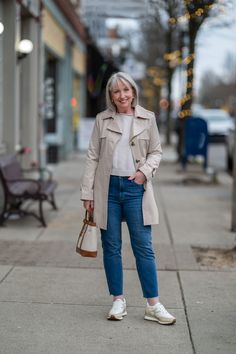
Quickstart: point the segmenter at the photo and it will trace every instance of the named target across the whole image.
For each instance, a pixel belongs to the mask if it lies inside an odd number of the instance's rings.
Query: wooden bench
[[[55,202],[54,193],[57,183],[52,178],[52,173],[47,169],[40,169],[22,170],[20,164],[15,155],[8,155],[0,158],[0,179],[2,183],[4,201],[2,211],[0,211],[0,225],[3,225],[6,220],[12,215],[17,214],[21,216],[26,215],[31,215],[41,222],[41,223],[45,228],[47,226],[43,212],[43,202],[46,201],[50,203],[55,211],[57,207]],[[22,207],[26,202],[31,200],[32,201],[38,202],[38,214],[25,208],[23,210]],[[39,179],[26,178],[23,173],[37,171],[39,174]],[[44,178],[45,174],[48,174],[47,179]]]

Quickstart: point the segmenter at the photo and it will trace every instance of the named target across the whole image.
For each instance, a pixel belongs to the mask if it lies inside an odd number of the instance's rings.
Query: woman
[[[113,298],[113,304],[107,318],[111,320],[122,320],[126,313],[126,303],[123,292],[123,275],[121,251],[121,222],[125,220],[128,226],[132,248],[136,261],[137,269],[144,297],[148,300],[144,319],[158,322],[162,324],[172,324],[176,322],[175,318],[169,314],[159,300],[158,293],[158,287],[155,257],[152,246],[151,224],[158,224],[158,212],[154,197],[151,181],[160,162],[162,153],[158,131],[154,114],[138,105],[138,88],[133,79],[127,73],[119,72],[110,77],[106,87],[106,97],[107,109],[97,115],[88,151],[84,176],[81,188],[81,198],[84,202],[84,208],[94,215],[94,220],[101,231],[104,265],[109,291]]]

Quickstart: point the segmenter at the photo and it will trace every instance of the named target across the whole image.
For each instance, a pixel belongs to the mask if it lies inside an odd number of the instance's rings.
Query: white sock
[[[147,301],[147,306],[150,307],[155,307],[158,303],[158,302],[154,305],[150,305]]]

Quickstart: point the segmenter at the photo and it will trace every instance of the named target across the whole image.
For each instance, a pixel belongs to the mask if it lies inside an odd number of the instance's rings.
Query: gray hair
[[[123,81],[121,82],[126,83],[128,82],[131,86],[133,90],[134,96],[133,102],[132,103],[132,107],[135,107],[138,103],[138,86],[129,74],[122,72],[118,72],[114,74],[109,78],[109,79],[106,86],[106,102],[107,108],[108,108],[112,110],[116,110],[116,106],[113,103],[111,97],[111,92],[112,88],[116,85],[118,81]]]

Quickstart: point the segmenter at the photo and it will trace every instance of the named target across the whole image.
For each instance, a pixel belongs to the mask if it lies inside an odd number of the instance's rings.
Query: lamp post
[[[32,52],[33,48],[33,44],[30,40],[26,39],[22,39],[18,44],[17,49],[17,58],[18,60],[22,60],[24,58],[29,54]]]
[[[4,29],[4,24],[3,26],[2,22],[0,22],[0,35],[3,33]]]

